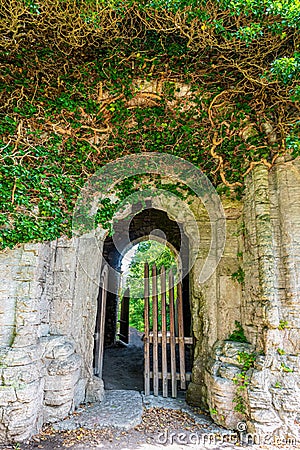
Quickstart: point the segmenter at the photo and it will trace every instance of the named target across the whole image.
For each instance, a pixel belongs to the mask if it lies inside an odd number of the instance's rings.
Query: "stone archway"
[[[129,238],[132,243],[136,242],[140,239],[149,236],[153,230],[161,230],[165,233],[167,241],[178,251],[183,246],[185,259],[182,263],[186,265],[189,264],[189,240],[184,232],[182,224],[170,219],[165,211],[153,208],[148,204],[149,208],[136,213],[133,217],[127,218],[118,222],[115,228],[115,232],[118,237],[118,250],[112,237],[106,237],[103,247],[103,259],[117,271],[120,271],[123,254],[126,249],[127,243],[123,235],[123,230],[129,229]],[[106,327],[105,334],[106,345],[110,345],[114,343],[116,334],[117,308],[118,304],[117,294],[108,292],[107,299]],[[185,320],[186,331],[191,329],[191,319],[189,299],[189,274],[183,279],[184,301],[184,305],[186,313]],[[115,283],[119,284],[119,279],[111,279],[109,284]],[[122,239],[124,240],[124,246],[123,248]],[[117,288],[112,290],[116,292]]]
[[[106,304],[107,305],[105,325],[105,346],[108,347],[115,344],[116,340],[117,326],[118,300],[117,287],[121,280],[115,272],[120,272],[121,268],[122,259],[128,248],[128,242],[125,230],[129,230],[129,237],[131,246],[144,239],[151,237],[152,232],[160,230],[164,235],[167,243],[178,252],[181,250],[182,259],[181,264],[185,267],[187,275],[182,279],[183,291],[184,327],[186,336],[191,336],[192,331],[189,277],[189,239],[184,230],[183,224],[171,219],[164,210],[152,207],[152,202],[149,200],[143,209],[140,205],[136,205],[129,216],[118,221],[114,229],[114,233],[113,237],[107,235],[103,245],[103,264],[109,264],[114,270],[108,284],[111,290],[108,288]]]

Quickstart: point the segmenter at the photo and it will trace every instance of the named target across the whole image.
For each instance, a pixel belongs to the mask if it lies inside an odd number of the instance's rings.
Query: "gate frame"
[[[107,290],[108,284],[108,276],[109,272],[107,264],[105,264],[101,272],[100,281],[98,301],[97,315],[95,328],[94,339],[94,375],[102,379],[103,366],[105,329],[106,309]]]
[[[153,379],[153,390],[154,396],[159,396],[159,380],[162,379],[162,397],[168,397],[168,380],[171,380],[172,395],[173,399],[177,397],[177,381],[180,381],[180,389],[186,390],[186,382],[191,380],[191,372],[186,372],[185,359],[185,345],[194,345],[193,337],[188,336],[184,336],[184,323],[182,293],[182,282],[177,283],[177,294],[176,309],[179,313],[175,315],[174,280],[174,275],[170,269],[168,273],[168,290],[166,287],[166,272],[164,266],[161,267],[160,276],[158,276],[156,264],[153,264],[151,272],[152,294],[152,313],[153,325],[152,333],[150,329],[150,274],[148,262],[144,264],[144,325],[145,329],[144,342],[144,391],[146,396],[150,394],[150,380]],[[169,293],[170,323],[170,331],[167,330],[166,295],[167,289]],[[161,294],[161,330],[159,330],[158,311],[158,295]],[[161,365],[162,368],[160,373],[158,367],[158,346],[160,342],[162,348]],[[167,344],[170,344],[170,362],[171,372],[168,372],[167,361]],[[153,371],[150,370],[150,347],[151,343],[153,350]],[[176,345],[178,345],[179,361],[179,372],[177,372],[176,365]],[[159,294],[158,290],[158,280],[160,277],[162,290]],[[178,336],[176,336],[176,328],[178,328]]]

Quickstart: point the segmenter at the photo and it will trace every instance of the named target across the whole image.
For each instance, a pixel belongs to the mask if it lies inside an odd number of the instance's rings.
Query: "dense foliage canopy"
[[[245,175],[259,162],[271,168],[279,154],[287,154],[296,157],[300,151],[300,79],[300,50],[299,46],[300,0],[207,0],[154,0],[150,1],[114,0],[3,0],[0,5],[0,232],[0,246],[4,247],[31,240],[48,240],[70,231],[72,211],[78,192],[88,177],[100,166],[122,155],[144,151],[168,152],[189,160],[205,171],[220,191],[241,194]],[[190,87],[188,95],[181,96],[181,85]],[[106,205],[103,221],[110,217],[110,205]],[[149,89],[150,83],[156,83],[156,91]]]

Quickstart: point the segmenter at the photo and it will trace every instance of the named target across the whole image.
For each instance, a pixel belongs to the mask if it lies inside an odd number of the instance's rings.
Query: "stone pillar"
[[[65,418],[68,414],[72,413],[79,404],[85,400],[85,382],[81,378],[82,357],[74,352],[74,343],[69,339],[64,336],[49,336],[41,339],[42,349],[42,361],[45,368],[44,402],[43,415],[43,422],[50,423]]]
[[[14,319],[10,324],[9,344],[1,351],[0,369],[1,373],[0,400],[0,417],[2,417],[0,431],[0,442],[21,441],[38,432],[43,422],[42,407],[44,383],[39,342],[40,334],[40,298],[41,294],[38,281],[39,273],[39,252],[42,245],[26,244],[20,250],[8,252],[9,263],[13,268],[13,275],[8,278],[14,293],[15,306],[12,310]],[[16,257],[18,258],[16,266]]]
[[[248,413],[247,420],[248,428],[259,434],[273,433],[283,438],[299,438],[299,430],[295,422],[300,407],[299,376],[299,347],[295,347],[291,342],[299,343],[299,304],[298,263],[300,247],[300,213],[299,200],[300,190],[299,161],[288,163],[279,160],[270,173],[265,166],[257,166],[250,175],[247,182],[248,194],[245,201],[246,221],[247,228],[245,238],[247,265],[245,265],[246,276],[244,304],[244,320],[247,324],[247,331],[253,324],[257,333],[252,333],[256,345],[257,359],[251,374],[248,390]],[[253,315],[247,317],[247,298],[252,301]],[[255,284],[258,278],[259,285]],[[252,209],[252,215],[248,214]]]
[[[191,404],[207,409],[214,409],[212,400],[216,393],[212,391],[212,384],[224,381],[221,375],[211,373],[211,361],[215,359],[216,342],[225,341],[235,328],[235,321],[241,321],[241,313],[240,309],[242,285],[232,278],[232,274],[238,270],[240,262],[238,254],[241,250],[241,246],[239,233],[242,209],[241,202],[228,199],[222,199],[226,220],[226,227],[222,224],[216,228],[216,235],[214,239],[215,251],[220,247],[220,236],[226,232],[226,244],[220,261],[215,271],[205,283],[200,283],[199,278],[202,268],[209,252],[212,236],[212,229],[207,212],[200,206],[196,211],[200,236],[200,251],[190,275],[191,281],[191,292],[193,333],[195,340],[194,365],[192,375],[192,381],[189,385],[187,395],[187,401]],[[225,392],[222,401],[226,403],[227,393]],[[216,375],[218,379],[213,377]]]

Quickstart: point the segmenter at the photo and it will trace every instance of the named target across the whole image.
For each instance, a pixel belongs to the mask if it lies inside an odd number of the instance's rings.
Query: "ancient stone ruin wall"
[[[258,436],[268,438],[277,435],[282,439],[299,439],[299,428],[297,424],[300,408],[300,317],[299,312],[300,276],[300,159],[288,162],[279,159],[276,165],[270,172],[263,166],[256,167],[248,178],[244,204],[244,233],[243,268],[245,275],[241,312],[241,320],[250,344],[245,344],[220,341],[216,343],[207,368],[207,376],[206,380],[209,406],[214,412],[214,418],[218,423],[236,429],[238,421],[245,421],[249,431],[256,432]],[[248,385],[242,393],[237,391],[237,386],[232,382],[243,369],[238,357],[239,351],[250,355],[255,351],[256,359],[253,367],[246,372]],[[236,405],[233,401],[238,393],[243,397],[245,414],[230,413]]]
[[[201,238],[200,252],[190,274],[192,321],[195,344],[193,376],[187,395],[188,401],[208,408],[217,422],[231,428],[236,428],[238,421],[244,421],[250,429],[259,432],[274,432],[287,436],[297,434],[295,420],[300,408],[299,350],[300,336],[299,296],[300,232],[300,161],[291,162],[279,161],[270,172],[263,166],[257,166],[249,176],[243,203],[224,199],[223,204],[227,220],[227,240],[224,253],[216,272],[203,284],[199,284],[199,274],[209,250],[211,239],[211,228],[207,213],[197,200],[192,206]],[[95,244],[94,237],[86,236],[77,240],[59,239],[51,243],[27,244],[0,253],[1,280],[0,289],[0,442],[22,441],[39,430],[42,424],[63,418],[84,400],[95,401],[103,397],[103,382],[93,376],[93,348],[103,237]],[[243,369],[238,357],[239,352],[256,353],[255,365],[247,371],[249,384],[243,393],[245,414],[234,412],[237,387],[233,380]],[[169,218],[183,222],[193,250],[193,226],[174,204]],[[234,329],[236,319],[243,325],[249,344],[226,340]],[[238,271],[244,275],[244,280],[237,281],[231,276]],[[157,199],[153,207],[162,208],[162,201]],[[216,248],[218,243],[219,229],[216,238]]]
[[[95,250],[94,241],[88,238],[73,241],[61,238],[54,242],[41,244],[25,244],[16,249],[3,252],[0,256],[1,275],[0,310],[0,442],[21,441],[39,431],[42,424],[64,418],[86,399],[101,400],[103,393],[102,381],[93,377],[93,332],[95,325],[97,296],[101,262],[101,247]]]
[[[241,231],[242,217],[242,202],[226,199],[222,199],[226,220],[226,245],[221,259],[214,274],[203,284],[199,283],[199,276],[209,251],[211,239],[211,227],[208,216],[202,205],[198,203],[199,228],[201,239],[201,247],[194,266],[191,272],[191,282],[192,322],[195,341],[193,379],[189,387],[187,398],[190,403],[208,408],[207,369],[215,342],[226,340],[235,328],[235,321],[241,322],[241,297],[242,293],[241,284],[236,281],[232,275],[238,271],[241,263],[239,255],[242,249]],[[217,234],[215,238],[216,249],[220,244],[220,239]],[[223,233],[222,229],[217,233]]]

